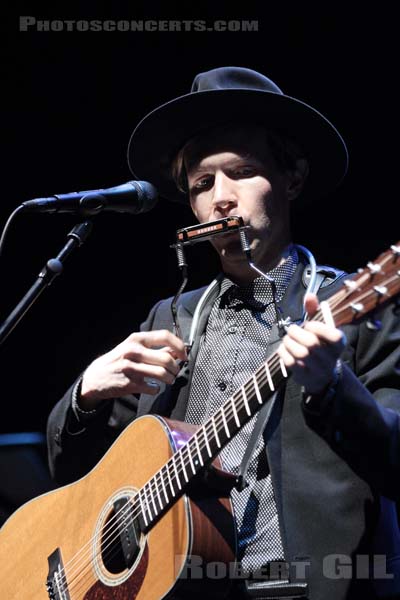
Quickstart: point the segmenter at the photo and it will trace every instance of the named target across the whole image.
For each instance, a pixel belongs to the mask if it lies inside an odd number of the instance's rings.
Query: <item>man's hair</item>
[[[263,124],[259,128],[265,130],[266,140],[278,168],[282,172],[295,171],[298,160],[306,158],[305,153],[296,142],[290,139],[283,134],[277,131],[268,130]],[[185,164],[185,154],[191,147],[205,137],[206,133],[202,133],[189,140],[179,151],[172,162],[171,169],[173,179],[179,191],[184,193],[188,193],[188,182]],[[218,132],[232,129],[231,123],[218,128]],[[254,127],[258,124],[250,124]]]

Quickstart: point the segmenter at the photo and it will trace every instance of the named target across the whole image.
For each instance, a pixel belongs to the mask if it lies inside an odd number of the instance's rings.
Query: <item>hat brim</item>
[[[264,91],[241,89],[224,89],[193,93],[182,96],[164,104],[151,112],[137,125],[130,139],[128,149],[128,164],[136,179],[149,181],[156,186],[161,196],[173,201],[187,203],[188,197],[178,190],[171,176],[171,165],[174,158],[187,141],[209,128],[233,121],[252,121],[265,125],[268,129],[280,132],[300,145],[304,151],[309,163],[310,170],[303,196],[309,199],[323,195],[332,190],[340,183],[346,173],[348,165],[348,155],[345,143],[338,131],[321,113],[299,100],[288,96]]]

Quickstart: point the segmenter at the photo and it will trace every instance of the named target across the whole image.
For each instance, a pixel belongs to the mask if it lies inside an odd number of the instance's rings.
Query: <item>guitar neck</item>
[[[176,451],[170,459],[140,490],[137,495],[138,509],[141,514],[142,528],[146,530],[151,528],[152,524],[179,498],[185,488],[204,466],[210,463],[222,449],[259,410],[281,384],[288,375],[285,366],[276,351],[266,362],[262,364],[247,382],[233,394],[196,432],[183,446]]]

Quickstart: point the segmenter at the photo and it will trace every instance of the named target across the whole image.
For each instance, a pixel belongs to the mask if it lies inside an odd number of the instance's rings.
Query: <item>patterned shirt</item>
[[[261,276],[241,288],[227,278],[222,280],[219,294],[212,307],[205,333],[202,338],[195,366],[185,421],[201,425],[246,381],[265,360],[272,326],[276,319],[276,307],[274,303],[271,283]],[[247,474],[248,487],[241,491],[232,489],[231,496],[238,533],[238,558],[244,571],[249,574],[272,561],[283,561],[284,557],[276,506],[263,436],[260,436],[259,442],[250,462]],[[225,469],[237,475],[257,417],[256,414],[222,450],[219,455]],[[298,264],[298,255],[292,246],[288,255],[281,264],[267,273],[274,279],[276,286],[275,302],[279,303]]]

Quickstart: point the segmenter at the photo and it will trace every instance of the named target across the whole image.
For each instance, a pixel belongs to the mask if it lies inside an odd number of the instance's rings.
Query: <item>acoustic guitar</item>
[[[206,423],[199,427],[155,416],[141,417],[126,428],[92,471],[80,480],[31,500],[15,512],[0,529],[0,600],[159,600],[163,598],[218,598],[227,595],[230,568],[235,564],[235,531],[228,492],[235,483],[234,477],[221,470],[217,456],[220,451],[264,404],[289,375],[275,352],[215,413]],[[400,241],[346,281],[339,291],[321,305],[313,319],[323,321],[329,313],[337,326],[357,322],[400,292]],[[220,566],[227,565],[224,573]]]

